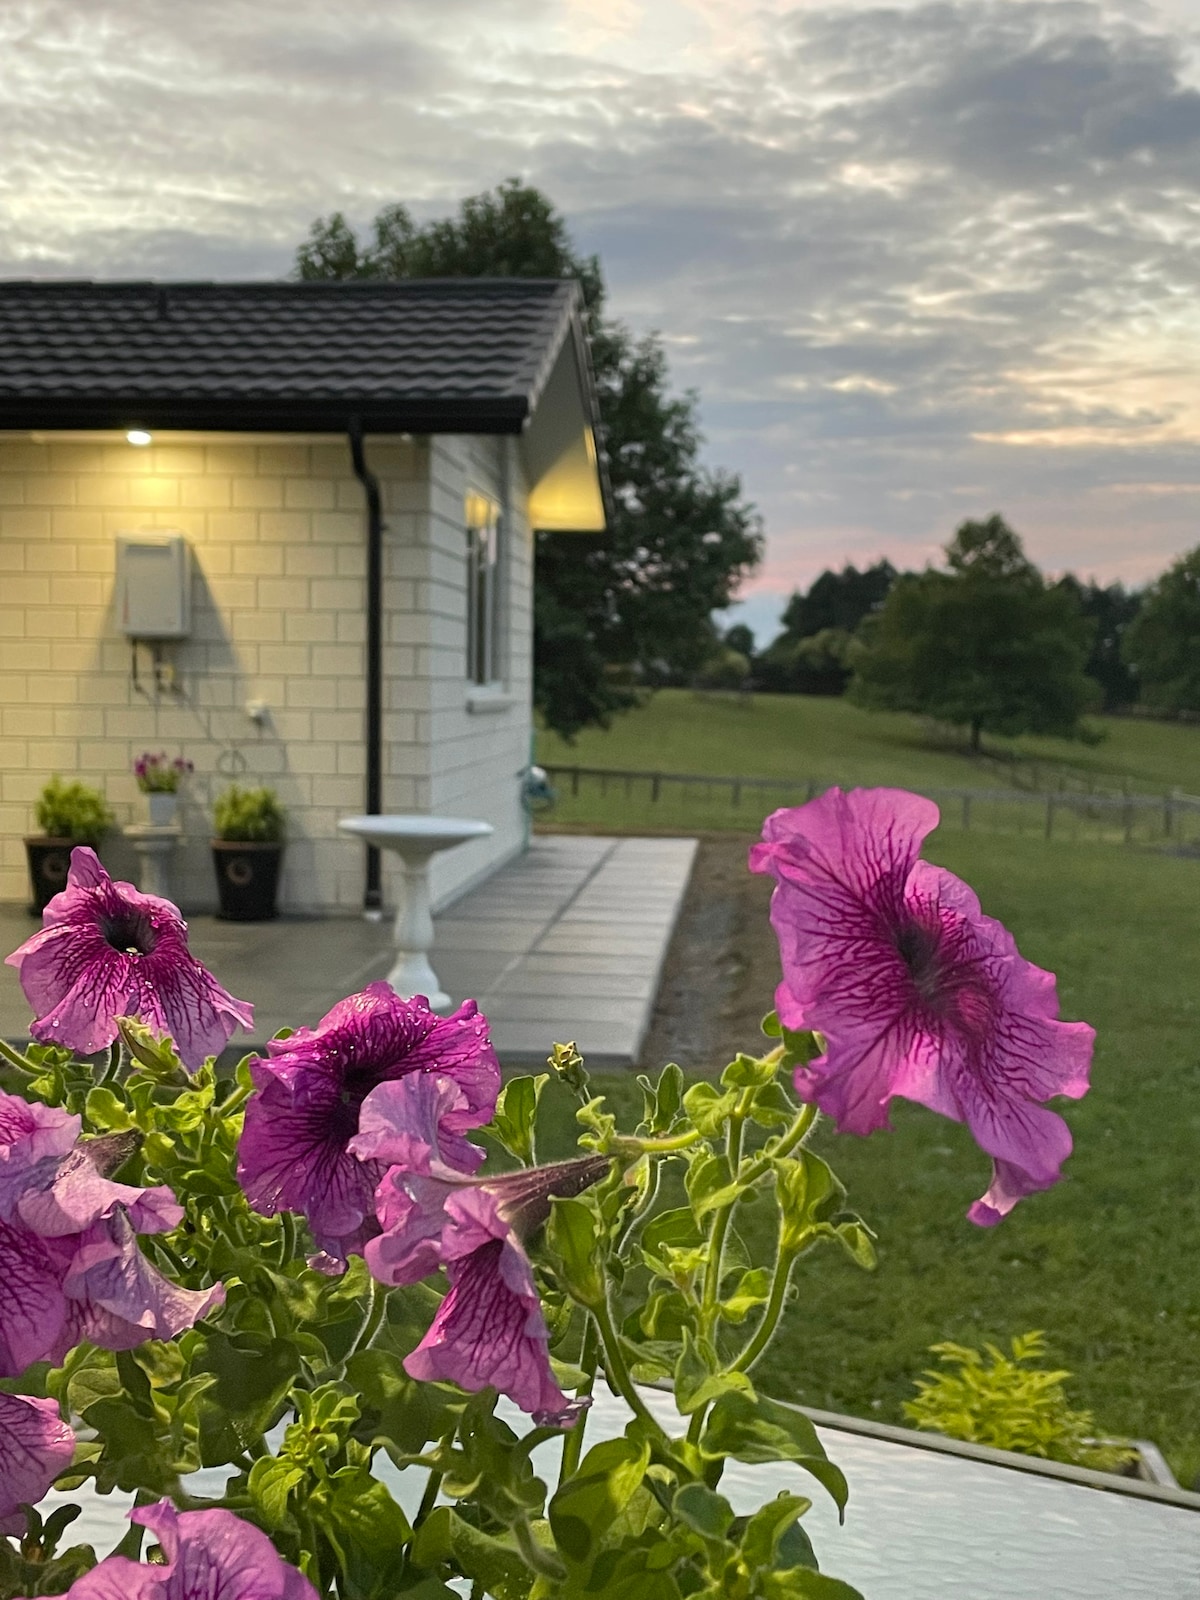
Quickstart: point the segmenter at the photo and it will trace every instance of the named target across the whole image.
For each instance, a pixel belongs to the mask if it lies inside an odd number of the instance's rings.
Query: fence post
[[[962,798],[962,824],[964,831],[969,831],[971,818],[971,798],[969,794],[964,794]]]
[[[1128,797],[1128,792],[1123,810],[1124,816],[1124,842],[1127,846],[1132,843],[1133,831],[1134,808]]]
[[[1046,804],[1045,838],[1048,840],[1052,838],[1055,804],[1053,796],[1048,794]]]
[[[578,765],[572,769],[571,776],[571,792],[573,797],[577,797],[579,792],[580,773]]]
[[[651,792],[651,801],[656,803],[659,799],[661,783],[661,773],[655,772],[652,777]]]
[[[1163,812],[1164,834],[1165,838],[1171,838],[1173,834],[1173,816],[1174,810],[1172,794],[1164,794]]]
[[[741,788],[741,778],[734,780],[732,788],[732,796],[731,803],[733,808],[737,808],[740,804]]]

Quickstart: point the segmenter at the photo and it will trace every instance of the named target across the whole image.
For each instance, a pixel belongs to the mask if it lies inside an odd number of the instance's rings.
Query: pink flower
[[[445,1165],[442,1130],[464,1096],[450,1080],[436,1077],[406,1080],[377,1089],[362,1106],[365,1132],[353,1144],[366,1145],[380,1158],[393,1160],[379,1186],[375,1200],[382,1234],[366,1243],[363,1253],[374,1278],[390,1285],[413,1283],[443,1266],[452,1284],[427,1334],[403,1364],[414,1379],[451,1381],[471,1393],[492,1385],[543,1425],[570,1427],[582,1406],[569,1400],[553,1378],[548,1355],[549,1336],[524,1242],[548,1218],[550,1197],[576,1195],[604,1174],[612,1163],[600,1155],[478,1180]]]
[[[33,1038],[90,1054],[109,1046],[117,1036],[117,1018],[128,1014],[171,1036],[182,1061],[193,1070],[224,1048],[239,1022],[248,1032],[253,1024],[253,1006],[232,997],[188,951],[186,923],[173,903],[138,891],[132,884],[112,881],[93,850],[79,845],[72,852],[67,887],[44,909],[43,928],[5,959],[17,969],[22,987],[37,1016],[30,1030]]]
[[[317,1592],[305,1576],[281,1558],[266,1534],[224,1509],[179,1513],[168,1499],[130,1511],[129,1519],[146,1527],[160,1545],[166,1562],[154,1565],[111,1555],[74,1582],[67,1592],[69,1600],[317,1600]]]
[[[365,1143],[356,1153],[349,1148],[360,1130],[360,1111],[373,1089],[414,1075],[441,1074],[458,1086],[462,1097],[446,1115],[445,1138],[455,1137],[451,1159],[475,1166],[483,1155],[461,1137],[467,1130],[487,1124],[493,1114],[501,1077],[485,1019],[471,1000],[446,1019],[432,1011],[423,997],[403,1001],[387,983],[379,982],[334,1006],[314,1030],[301,1029],[284,1040],[268,1042],[269,1060],[256,1060],[251,1068],[256,1091],[247,1106],[239,1151],[238,1178],[251,1204],[268,1216],[285,1209],[302,1212],[333,1269],[377,1232],[372,1196],[387,1166]]]
[[[15,1376],[36,1360],[59,1361],[84,1338],[109,1349],[130,1349],[151,1338],[169,1339],[219,1306],[225,1297],[220,1285],[197,1291],[180,1288],[164,1278],[138,1248],[137,1235],[170,1231],[181,1221],[184,1213],[167,1187],[139,1188],[113,1182],[104,1175],[128,1155],[129,1143],[123,1135],[77,1143],[81,1118],[0,1093],[0,1376]]]
[[[885,1124],[892,1096],[906,1097],[967,1125],[979,1146],[993,1158],[993,1184],[967,1214],[979,1225],[994,1225],[1025,1195],[1056,1183],[1072,1143],[1066,1123],[1041,1103],[1056,1095],[1079,1099],[1087,1090],[1094,1032],[1088,1024],[1059,1022],[1054,976],[1023,960],[1006,928],[983,914],[973,891],[952,874],[918,859],[922,840],[939,822],[938,808],[925,798],[897,790],[832,790],[801,808],[777,811],[765,821],[764,842],[751,849],[750,868],[776,877],[770,916],[780,943],[783,977],[776,996],[779,1019],[792,1030],[814,1030],[825,1038],[825,1054],[796,1072],[796,1092],[832,1116],[840,1129],[863,1135]]]
[[[71,1428],[61,1420],[57,1403],[52,1400],[0,1393],[0,1534],[23,1534],[26,1527],[26,1516],[20,1509],[23,1504],[36,1505],[48,1491],[57,1476],[69,1466],[74,1456],[75,1439]]]

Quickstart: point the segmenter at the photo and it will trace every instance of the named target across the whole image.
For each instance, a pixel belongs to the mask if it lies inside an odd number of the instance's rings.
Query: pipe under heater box
[[[123,633],[131,639],[165,640],[186,638],[191,632],[191,567],[190,546],[182,533],[168,531],[121,534],[117,535],[116,578],[116,607],[118,623]]]

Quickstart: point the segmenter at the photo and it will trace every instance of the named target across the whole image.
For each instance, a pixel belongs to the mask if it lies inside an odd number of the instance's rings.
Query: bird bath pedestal
[[[393,926],[397,957],[386,979],[403,999],[423,993],[434,1010],[450,1006],[450,996],[443,991],[427,957],[434,933],[430,909],[428,863],[434,854],[474,839],[486,837],[494,831],[490,823],[474,820],[403,814],[358,816],[339,820],[339,829],[381,849],[398,855],[403,865],[403,897]]]
[[[182,828],[176,823],[161,824],[148,823],[128,825],[123,831],[132,844],[139,857],[139,887],[142,892],[166,899],[172,899],[170,872],[171,859],[182,836]]]

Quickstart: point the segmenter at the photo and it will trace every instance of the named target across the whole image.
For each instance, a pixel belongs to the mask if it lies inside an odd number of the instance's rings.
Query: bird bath
[[[443,991],[427,957],[434,937],[430,907],[428,866],[433,854],[493,833],[492,825],[483,821],[412,814],[356,816],[339,820],[338,828],[399,857],[403,867],[403,894],[393,927],[397,958],[386,979],[403,999],[423,993],[434,1010],[450,1006],[450,996]]]

